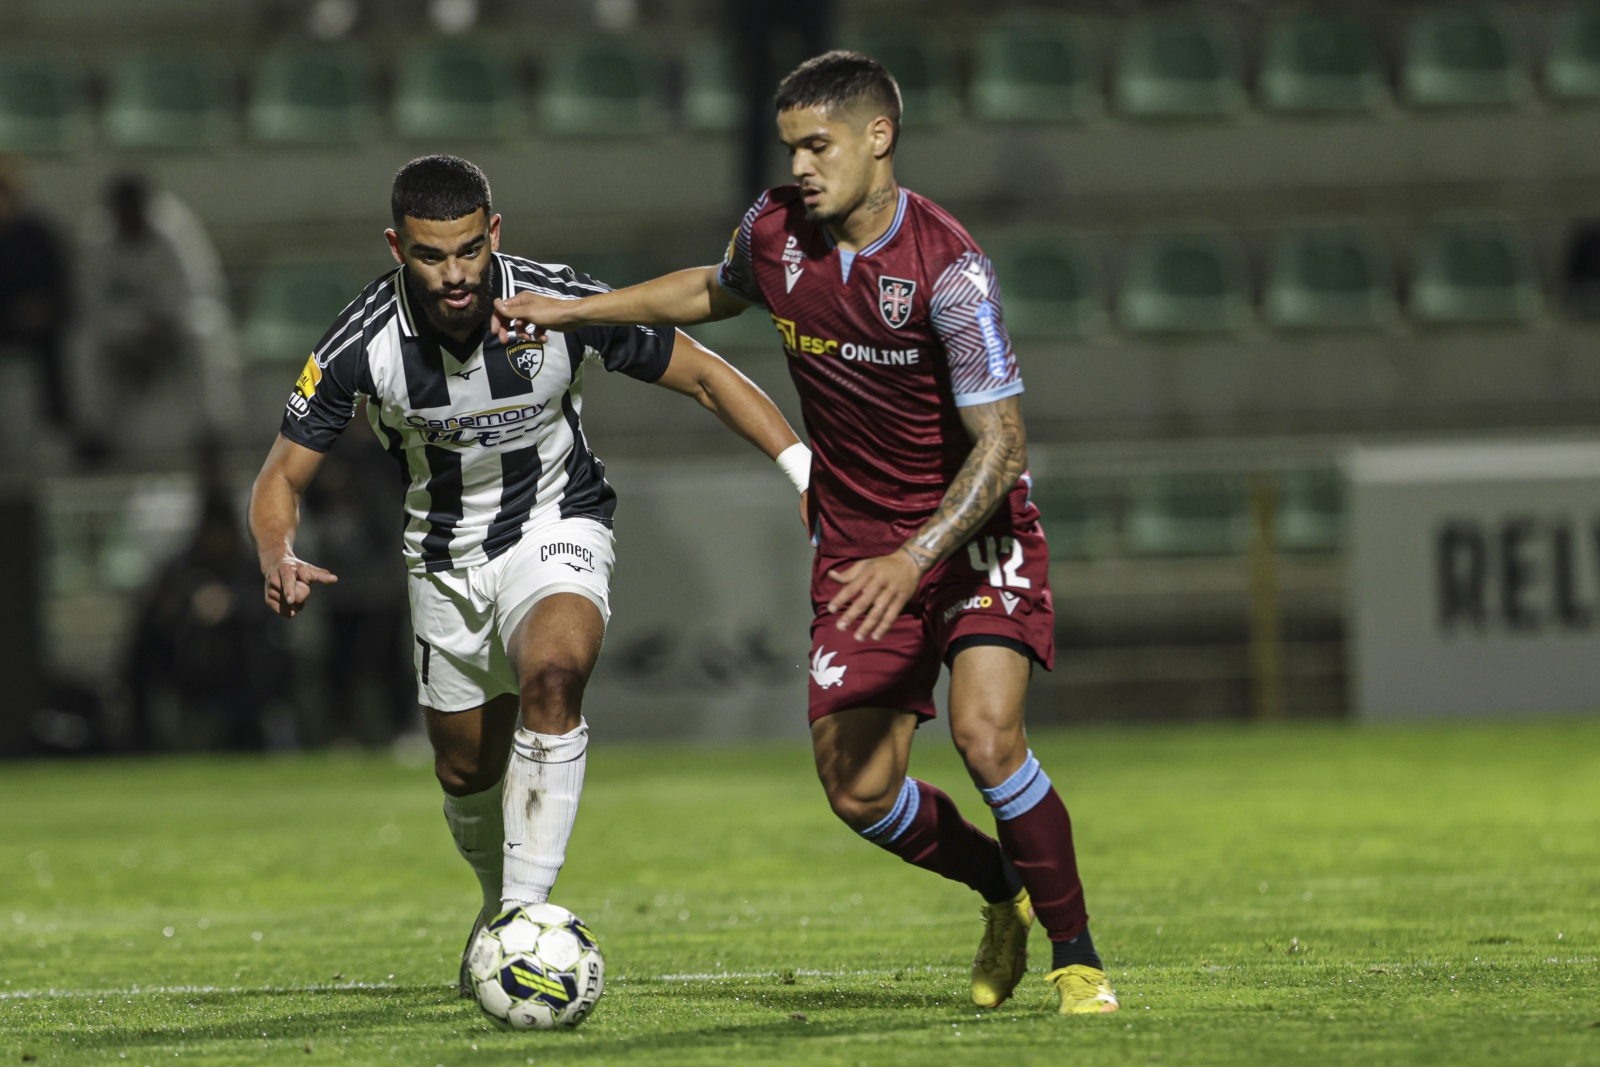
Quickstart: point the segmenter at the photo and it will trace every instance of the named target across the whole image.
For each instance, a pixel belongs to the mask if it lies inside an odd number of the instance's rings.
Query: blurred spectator
[[[1576,318],[1587,320],[1600,319],[1600,221],[1578,221],[1570,234],[1566,270],[1566,295],[1568,312]]]
[[[94,398],[93,425],[118,449],[137,461],[191,447],[203,437],[232,427],[237,422],[239,357],[219,256],[195,215],[170,193],[153,191],[143,176],[130,174],[113,179],[106,192],[106,214],[91,221],[83,241],[87,315],[81,339],[85,391]]]
[[[385,741],[416,726],[419,719],[410,649],[409,614],[403,561],[396,548],[403,533],[395,518],[403,484],[393,459],[371,433],[357,432],[346,435],[324,460],[317,477],[304,495],[306,556],[340,577],[338,582],[318,590],[317,599],[328,627],[321,666],[327,723],[336,742],[358,741],[362,733],[359,710],[366,694],[381,702]]]
[[[0,156],[0,354],[8,349],[20,352],[36,366],[47,419],[63,433],[73,430],[73,412],[63,343],[71,309],[70,278],[67,247],[51,222],[26,204],[21,162],[14,157]]]
[[[180,733],[202,728],[217,747],[234,750],[258,750],[266,746],[264,719],[275,704],[287,700],[291,666],[283,621],[261,608],[262,582],[255,556],[227,493],[216,478],[207,478],[198,525],[191,542],[159,571],[136,616],[124,672],[130,695],[134,747],[152,748],[162,741],[155,726],[156,710],[165,703],[177,705]]]

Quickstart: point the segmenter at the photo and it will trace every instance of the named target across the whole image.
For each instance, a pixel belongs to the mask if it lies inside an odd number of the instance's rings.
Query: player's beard
[[[421,305],[431,325],[442,333],[451,334],[476,331],[486,323],[490,314],[489,280],[488,271],[477,283],[437,289],[428,289],[414,273],[406,271],[407,289],[413,301]],[[444,302],[445,296],[458,296],[464,293],[472,294],[472,300],[463,308],[454,308]]]

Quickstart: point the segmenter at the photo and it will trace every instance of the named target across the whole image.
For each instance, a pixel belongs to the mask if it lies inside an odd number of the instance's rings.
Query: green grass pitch
[[[576,1033],[498,1034],[453,989],[458,954],[477,895],[449,841],[430,773],[382,758],[317,756],[238,760],[189,758],[0,767],[0,1064],[805,1064],[1600,1064],[1600,721],[1550,721],[1515,726],[1175,728],[1040,733],[1034,744],[1073,810],[1096,936],[1125,1005],[1115,1016],[1061,1018],[1040,1009],[1046,940],[1036,929],[1034,971],[1012,1003],[980,1015],[967,1002],[965,970],[979,934],[976,897],[879,852],[832,821],[801,747],[634,747],[607,745],[599,716],[586,796],[558,895],[603,937],[608,990],[592,1018]],[[974,818],[983,812],[937,725],[921,737],[912,769],[950,791]]]

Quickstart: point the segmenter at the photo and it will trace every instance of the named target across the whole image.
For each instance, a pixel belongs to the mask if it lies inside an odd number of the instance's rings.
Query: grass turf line
[[[5,766],[0,791],[0,1062],[78,1063],[727,1064],[1153,1063],[1218,1064],[1594,1064],[1600,1053],[1600,722],[1552,721],[1515,726],[1176,728],[1038,734],[1033,744],[1072,808],[1096,936],[1124,1000],[1119,1015],[1063,1020],[1039,1009],[1047,941],[1034,932],[1035,968],[1013,1003],[981,1015],[966,1002],[966,969],[979,932],[975,896],[899,863],[833,822],[801,747],[619,747],[598,736],[575,840],[555,898],[587,918],[601,937],[611,979],[597,1013],[575,1034],[497,1034],[452,993],[456,961],[476,897],[475,881],[452,850],[429,773],[377,758],[317,756],[259,760],[185,758]],[[920,739],[913,771],[945,787],[980,825],[987,818],[937,726]]]

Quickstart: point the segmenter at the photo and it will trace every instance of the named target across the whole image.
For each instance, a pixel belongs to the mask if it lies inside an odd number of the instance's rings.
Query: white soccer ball
[[[468,963],[479,1006],[492,1023],[501,1029],[520,1030],[567,1028],[576,1027],[589,1014],[603,991],[604,961],[593,936],[581,920],[562,907],[546,903],[513,908],[498,915],[479,932],[469,952]]]

